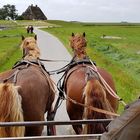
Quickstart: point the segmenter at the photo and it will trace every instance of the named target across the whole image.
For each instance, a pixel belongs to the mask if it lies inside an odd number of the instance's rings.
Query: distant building
[[[22,15],[24,20],[47,20],[46,16],[45,15],[42,11],[37,5],[35,6],[32,5],[28,7],[25,12],[24,11]]]

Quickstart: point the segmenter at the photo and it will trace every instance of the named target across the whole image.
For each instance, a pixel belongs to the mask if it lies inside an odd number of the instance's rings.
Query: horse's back
[[[19,74],[17,82],[17,85],[21,86],[21,91],[20,93],[22,97],[23,103],[24,120],[27,121],[44,121],[44,115],[46,112],[51,110],[52,104],[54,100],[55,95],[50,86],[47,78],[46,77],[39,68],[35,68],[32,66],[27,69],[23,70]],[[27,127],[26,130],[26,135],[41,135],[43,127],[44,126],[40,126],[38,127]]]
[[[77,101],[81,103],[83,103],[83,93],[84,87],[86,84],[86,76],[88,67],[80,65],[76,66],[74,68],[70,69],[70,73],[69,71],[68,74],[65,87],[66,87],[66,92],[68,96]],[[115,93],[116,91],[115,84],[113,80],[112,75],[104,69],[99,67],[98,66],[98,71],[103,78],[106,82],[111,88]],[[111,105],[115,112],[117,111],[118,107],[118,99],[115,98],[106,91],[107,95],[107,99],[108,99]],[[95,75],[97,76],[96,73]],[[89,66],[91,66],[90,64]]]
[[[34,114],[34,110],[36,113],[37,111],[40,112],[45,113],[47,108],[50,108],[47,106],[52,104],[48,104],[52,102],[50,96],[54,97],[54,94],[50,87],[49,88],[49,83],[46,78],[44,74],[43,75],[39,68],[36,68],[32,66],[27,69],[24,69],[20,72],[19,73],[17,78],[17,82],[16,84],[21,87],[21,91],[20,93],[22,97],[23,103],[23,110],[27,110],[25,112],[27,111],[27,114],[29,111],[33,111],[32,113]],[[53,97],[52,100],[54,99]],[[28,116],[27,118],[29,119]],[[32,117],[32,114],[31,115]]]
[[[99,68],[98,66],[98,70],[101,75],[103,78],[112,89],[116,92],[115,84],[113,80],[112,75],[104,69],[103,68]]]
[[[27,67],[27,68],[23,66],[23,69],[19,70],[15,68],[15,69],[5,72],[0,75],[0,79],[2,82],[5,78],[9,78],[12,74],[14,76],[6,81],[10,83],[16,82],[14,83],[16,84],[14,85],[19,86],[18,91],[18,92],[21,96],[22,100],[22,106],[24,117],[24,121],[44,121],[44,116],[46,112],[51,110],[52,104],[54,100],[55,94],[50,85],[48,80],[50,80],[48,74],[48,78],[42,73],[41,69],[37,66],[31,66]],[[26,127],[26,136],[37,135],[41,135],[43,128],[43,126],[39,126],[37,127]],[[15,72],[18,71],[17,73]],[[13,74],[16,73],[15,75]]]
[[[81,94],[83,91],[84,87],[86,83],[85,79],[85,75],[86,67],[79,66],[75,66],[77,67],[72,68],[68,74],[68,77],[66,79],[66,86],[65,84],[66,90],[66,94],[73,99],[79,102],[82,102],[82,94]]]

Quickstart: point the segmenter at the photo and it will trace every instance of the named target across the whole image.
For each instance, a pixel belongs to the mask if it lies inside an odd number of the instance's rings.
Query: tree
[[[1,8],[0,11],[0,19],[5,19],[7,14],[8,13],[6,13],[4,8]]]
[[[9,17],[14,20],[18,15],[16,12],[17,12],[15,5],[14,5],[6,4],[8,5],[4,5],[1,9],[0,7],[0,19],[7,19],[5,18]]]
[[[16,18],[16,20],[24,20],[23,16],[22,15],[18,15]]]

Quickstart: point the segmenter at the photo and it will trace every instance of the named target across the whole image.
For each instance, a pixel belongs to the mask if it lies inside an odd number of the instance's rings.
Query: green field
[[[25,27],[29,25],[38,26],[49,26],[53,25],[45,21],[14,21],[0,20],[0,27],[6,28],[4,30],[0,30],[0,72],[4,71],[11,68],[15,62],[19,60],[22,56],[20,48],[21,40],[21,35],[28,36],[27,32],[26,34],[26,29]],[[53,26],[55,26],[54,24]]]
[[[17,28],[13,27],[15,28],[9,28],[5,30],[1,31],[0,32],[0,64],[1,68],[0,66],[0,71],[3,71],[7,69],[11,68],[11,67],[14,63],[16,61],[21,57],[21,51],[19,46],[20,46],[21,41],[21,37],[22,33],[24,36],[25,32],[24,34],[24,29]],[[15,55],[14,56],[14,57],[11,56]]]
[[[61,40],[68,49],[70,52],[71,50],[69,47],[69,39],[71,35],[72,32],[77,33],[81,33],[85,32],[88,43],[87,50],[88,54],[92,60],[96,61],[97,65],[104,68],[110,72],[112,74],[116,84],[117,91],[120,97],[123,98],[126,103],[127,103],[136,99],[140,94],[140,37],[139,39],[140,33],[140,25],[138,24],[110,24],[101,24],[95,23],[91,24],[87,23],[70,22],[56,21],[49,21],[52,23],[57,24],[63,26],[60,28],[53,28],[45,29],[45,31],[47,31],[56,36]],[[115,37],[119,37],[122,39],[103,39],[100,37],[104,35]]]
[[[139,40],[140,34],[140,24],[124,24],[108,23],[110,24],[104,23],[81,23],[75,22],[53,21],[44,22],[38,21],[23,21],[11,22],[9,23],[4,21],[0,21],[0,25],[8,27],[6,30],[0,31],[0,71],[4,71],[8,69],[19,59],[21,59],[21,50],[19,49],[19,45],[21,42],[21,35],[27,35],[26,33],[25,26],[32,24],[38,26],[49,26],[53,25],[56,28],[49,28],[43,29],[58,37],[63,43],[71,54],[71,48],[69,48],[69,39],[72,32],[77,33],[81,33],[85,32],[88,43],[87,50],[88,54],[92,60],[94,60],[98,66],[104,68],[111,73],[115,81],[117,91],[120,97],[123,98],[126,103],[130,102],[136,99],[140,94],[140,38]],[[100,38],[104,35],[114,37],[119,37],[122,39],[106,39]],[[54,25],[60,25],[58,28]]]

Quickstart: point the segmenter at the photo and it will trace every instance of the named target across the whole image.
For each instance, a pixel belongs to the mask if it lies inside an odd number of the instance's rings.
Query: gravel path
[[[35,28],[35,34],[37,34],[38,45],[41,51],[41,58],[45,59],[58,60],[71,60],[71,56],[67,51],[63,45],[57,38],[46,32]],[[65,101],[63,101],[62,105],[61,105],[56,114],[55,120],[59,121],[68,120],[70,119],[68,118],[65,106]],[[50,71],[58,69],[66,65],[69,62],[42,62],[44,63],[47,70]],[[57,126],[57,135],[64,135],[73,133],[70,131],[72,131],[70,126]],[[57,75],[53,75],[51,76],[54,81],[56,82],[60,79],[61,75],[61,74]],[[44,130],[43,134],[44,136],[46,132]],[[57,99],[57,96],[56,97]]]

